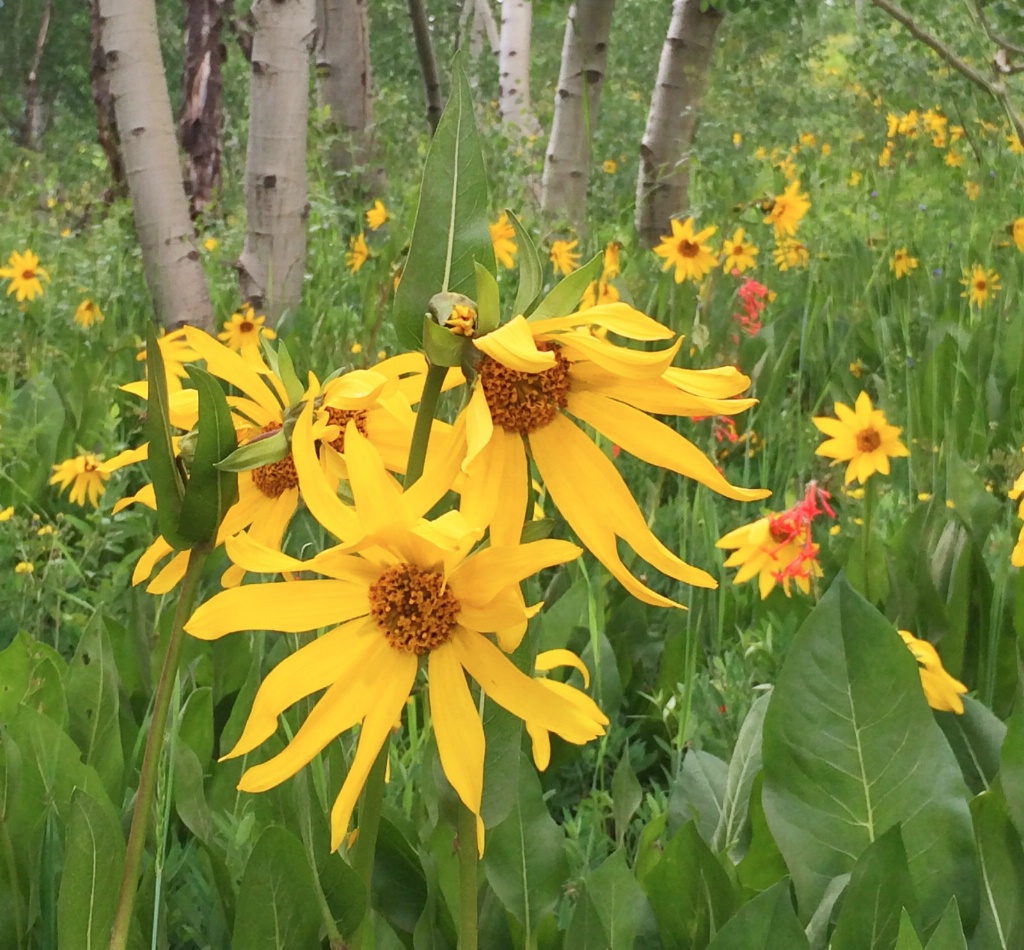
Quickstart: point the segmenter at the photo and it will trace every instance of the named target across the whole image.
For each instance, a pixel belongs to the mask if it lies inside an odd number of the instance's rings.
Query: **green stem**
[[[377,839],[381,819],[385,780],[391,739],[386,738],[365,782],[360,802],[358,821],[358,835],[353,852],[353,867],[362,882],[366,901],[366,908],[363,920],[353,937],[352,946],[355,950],[366,950],[374,945],[371,901],[372,891],[372,877]]]
[[[172,624],[167,652],[162,667],[146,744],[128,841],[118,902],[109,946],[111,950],[124,950],[127,944],[145,844],[147,827],[155,793],[157,769],[160,762],[170,702],[173,693],[184,640],[184,624],[191,614],[203,567],[210,551],[206,545],[192,548]]]
[[[422,475],[429,438],[442,386],[449,368],[444,366],[430,365],[427,373],[414,427],[406,473],[405,488],[409,487]]]
[[[458,841],[460,896],[460,925],[458,946],[459,950],[477,950],[478,944],[478,854],[476,824],[476,815],[460,801],[458,813]]]

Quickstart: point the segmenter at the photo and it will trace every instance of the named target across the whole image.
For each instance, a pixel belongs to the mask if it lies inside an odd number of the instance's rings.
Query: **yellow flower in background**
[[[964,135],[965,131],[963,127],[959,125],[950,126],[950,132],[951,142],[955,143],[961,139]]]
[[[9,506],[0,511],[0,522],[4,522],[8,521],[13,517],[15,510],[13,506]]]
[[[718,263],[717,253],[705,242],[717,232],[717,227],[711,226],[695,233],[693,217],[689,217],[682,223],[675,219],[670,220],[672,234],[663,236],[660,244],[654,248],[654,253],[665,259],[663,266],[664,271],[675,268],[674,280],[677,284],[689,279],[699,283]]]
[[[742,134],[737,131],[732,134],[732,142],[734,146],[738,147],[742,144],[743,138]]]
[[[368,228],[372,231],[376,231],[386,223],[389,218],[389,214],[384,204],[380,199],[376,199],[372,207],[365,212],[365,216]]]
[[[1024,567],[1024,527],[1022,527],[1019,534],[1017,542],[1011,554],[1011,564],[1016,567]],[[1014,486],[1008,493],[1009,498],[1016,500],[1024,494],[1024,472],[1016,480]],[[1018,518],[1024,521],[1024,501],[1023,499],[1018,507]]]
[[[966,288],[961,296],[969,299],[970,303],[980,307],[985,306],[990,298],[995,296],[1001,289],[1000,276],[996,271],[987,269],[980,264],[973,266],[969,273],[965,270],[961,282]]]
[[[105,489],[105,484],[113,471],[146,457],[137,450],[128,450],[105,462],[92,453],[83,454],[54,465],[53,474],[49,481],[49,485],[58,485],[61,494],[70,487],[69,500],[73,503],[84,507],[87,503],[93,507],[98,507],[99,500]]]
[[[848,368],[851,374],[855,377],[860,379],[866,367],[865,365],[859,358],[855,361],[850,363]]]
[[[822,144],[820,151],[822,157],[828,157],[832,152],[832,146],[827,142]]]
[[[1024,217],[1019,217],[1012,223],[1011,228],[1012,237],[1018,251],[1024,253]]]
[[[158,344],[164,366],[169,397],[183,390],[182,380],[188,378],[185,364],[197,360],[198,356],[187,340],[185,330],[179,329],[168,333],[163,330],[158,338]],[[125,384],[118,388],[144,400],[148,398],[148,381],[138,381]],[[144,363],[147,359],[147,349],[143,345],[136,356],[136,360]]]
[[[898,132],[910,138],[915,138],[918,134],[918,128],[920,117],[918,110],[912,109],[899,120]]]
[[[910,256],[907,247],[897,249],[894,255],[890,260],[890,268],[894,273],[897,279],[901,279],[906,276],[912,271],[918,268],[919,262],[917,258]]]
[[[886,475],[890,473],[890,457],[908,457],[909,451],[899,439],[901,428],[888,424],[884,411],[874,408],[868,393],[861,391],[853,409],[840,402],[835,403],[836,419],[815,416],[812,420],[816,427],[830,437],[816,449],[816,454],[833,459],[833,465],[848,461],[844,481],[845,485],[855,480],[863,484],[876,472]]]
[[[962,167],[963,162],[963,158],[961,154],[951,149],[946,154],[944,158],[944,163],[948,166],[954,168]]]
[[[892,155],[893,151],[891,145],[886,145],[879,154],[878,161],[878,166],[881,168],[886,168],[891,165]]]
[[[737,228],[732,238],[723,240],[722,252],[725,258],[723,270],[730,273],[734,270],[741,273],[756,266],[756,259],[759,249],[746,239],[744,228]]]
[[[811,205],[807,195],[800,192],[801,183],[798,178],[788,186],[783,193],[775,198],[771,208],[763,222],[774,226],[776,238],[795,235],[798,227]]]
[[[618,241],[611,241],[606,246],[603,259],[603,276],[607,281],[619,275],[621,268],[620,254],[621,254],[622,243]]]
[[[231,349],[240,352],[244,352],[254,348],[258,350],[261,337],[268,340],[276,340],[276,333],[273,329],[264,326],[265,316],[256,314],[251,304],[245,304],[240,312],[233,313],[229,321],[223,323],[223,331],[218,334],[218,339]]]
[[[964,183],[965,192],[970,201],[976,201],[980,195],[981,191],[981,185],[972,180],[969,180]]]
[[[557,240],[552,243],[550,257],[555,272],[562,275],[568,275],[577,269],[579,260],[581,255],[573,250],[578,246],[578,240],[569,241]]]
[[[350,354],[357,355],[362,353],[363,348],[362,344],[358,342],[354,342],[350,348]]]
[[[801,147],[814,147],[817,141],[815,135],[811,133],[800,133],[798,137],[798,142]]]
[[[89,329],[95,324],[103,323],[104,319],[104,315],[96,302],[91,299],[87,298],[81,301],[74,315],[74,319],[77,324],[84,329]]]
[[[937,710],[963,714],[964,706],[960,695],[968,692],[968,688],[949,674],[944,668],[940,657],[934,646],[928,641],[915,638],[911,633],[900,629],[898,633],[910,650],[918,664],[923,691],[930,707]]]
[[[489,224],[489,229],[496,261],[508,270],[514,267],[514,258],[518,251],[518,247],[515,237],[515,229],[508,217],[507,213],[503,213],[495,223]]]
[[[861,172],[856,170],[851,171],[848,183],[850,187],[855,187],[859,185],[863,176]]]
[[[220,244],[219,240],[212,236],[205,239],[203,243],[205,250],[211,253],[215,251],[219,248]]]
[[[605,174],[613,174],[617,172],[618,164],[615,159],[606,159],[602,164],[602,169]]]
[[[369,257],[369,251],[364,235],[361,231],[358,235],[350,237],[349,248],[345,255],[346,264],[352,273],[356,273],[365,264]]]
[[[20,574],[22,575],[34,573],[34,566],[31,562],[23,561],[19,561],[16,565],[14,570],[16,574]]]
[[[485,741],[478,707],[465,678],[467,671],[487,696],[538,731],[551,732],[580,745],[603,734],[608,721],[594,702],[578,690],[537,680],[516,668],[489,635],[527,621],[539,608],[525,605],[519,583],[542,569],[574,559],[580,552],[574,544],[552,539],[500,547],[475,548],[483,531],[454,511],[432,523],[421,516],[450,486],[427,471],[409,491],[402,491],[354,422],[348,426],[345,452],[354,507],[345,506],[326,485],[307,490],[305,485],[322,477],[313,446],[313,407],[310,403],[296,422],[296,464],[313,515],[345,542],[351,539],[354,524],[359,543],[339,545],[303,562],[240,538],[228,541],[228,553],[242,568],[270,572],[316,572],[317,578],[245,586],[217,594],[199,608],[185,626],[188,634],[209,641],[243,629],[299,632],[332,627],[282,660],[261,684],[239,741],[225,759],[249,754],[277,732],[279,716],[301,699],[323,691],[302,725],[280,753],[244,772],[237,788],[248,793],[269,790],[296,773],[342,733],[360,725],[355,755],[331,811],[331,847],[336,850],[345,839],[357,798],[384,742],[400,719],[423,663],[427,672],[427,695],[441,766],[463,803],[477,816],[477,847],[482,854],[484,829],[480,819]]]
[[[26,300],[30,302],[43,295],[42,280],[50,281],[49,273],[40,266],[39,259],[29,248],[22,253],[15,251],[10,255],[7,267],[0,267],[0,277],[10,281],[7,291],[8,295],[15,294],[17,302],[21,303]]]
[[[1015,132],[1013,132],[1006,137],[1007,143],[1012,154],[1017,155],[1024,155],[1024,143]]]
[[[621,298],[618,289],[604,277],[597,281],[591,281],[584,292],[579,307],[580,312],[596,306],[618,302]]]
[[[890,112],[886,114],[887,130],[887,139],[893,139],[897,135],[899,127],[900,117],[894,113]]]
[[[784,241],[773,250],[773,258],[779,270],[784,272],[792,268],[800,269],[808,266],[810,258],[809,249],[801,242],[792,239]]]
[[[763,161],[768,158],[768,154],[767,149],[763,146],[758,146],[755,151],[754,156],[756,160]]]

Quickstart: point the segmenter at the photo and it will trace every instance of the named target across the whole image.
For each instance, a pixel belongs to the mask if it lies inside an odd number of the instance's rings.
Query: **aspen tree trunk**
[[[90,44],[90,87],[96,115],[97,140],[107,160],[111,177],[111,187],[105,190],[103,200],[107,203],[128,194],[127,182],[107,70],[106,56],[103,49],[99,0],[89,0],[91,21]]]
[[[590,162],[590,141],[596,124],[605,69],[614,0],[577,0],[570,9],[566,26],[551,134],[543,172],[541,209],[550,214],[563,214],[581,231],[585,222]]]
[[[185,187],[189,198],[190,214],[194,219],[212,204],[220,190],[223,143],[223,81],[222,68],[226,53],[221,37],[225,11],[231,0],[186,0],[184,44],[184,72],[183,81],[184,99],[179,119],[179,128],[182,147],[186,154]]]
[[[703,13],[700,8],[701,0],[674,0],[668,34],[662,50],[657,79],[641,147],[637,189],[635,223],[642,244],[650,247],[657,243],[661,235],[669,232],[671,216],[685,213],[688,206],[689,168],[690,152],[695,135],[712,56],[714,40],[724,15],[711,6]]]
[[[246,165],[247,237],[238,264],[241,298],[266,315],[271,323],[300,302],[306,254],[306,222],[308,215],[306,157],[310,55],[315,31],[315,0],[256,0],[251,11],[255,19],[250,88],[250,126]]]
[[[540,125],[531,112],[530,87],[530,59],[532,20],[532,0],[503,0],[499,52],[499,109],[503,124],[525,137],[540,133]]]
[[[484,51],[485,44],[489,46],[492,53],[497,55],[499,48],[499,36],[497,24],[488,0],[464,0],[459,22],[459,41],[457,45],[461,48],[464,44],[464,36],[468,34],[468,44],[470,61],[475,64]]]
[[[178,149],[158,39],[155,0],[99,0],[101,39],[118,129],[122,132],[121,146],[136,228],[141,247],[146,278],[159,320],[167,327],[186,322],[211,329],[213,315],[183,187]]]
[[[331,123],[338,137],[329,154],[334,170],[346,172],[374,164],[375,155],[374,126],[368,8],[368,0],[317,0],[316,69],[318,102],[320,107],[329,109]],[[383,186],[383,169],[372,169],[366,182],[370,188]]]
[[[52,8],[52,0],[45,0],[36,41],[35,49],[28,76],[23,117],[21,144],[28,149],[36,150],[40,148],[45,121],[45,110],[41,101],[41,94],[39,82],[39,71],[48,34]]]

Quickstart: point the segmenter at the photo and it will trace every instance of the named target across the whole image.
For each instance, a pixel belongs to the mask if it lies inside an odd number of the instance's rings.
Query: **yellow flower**
[[[73,233],[70,228],[65,228],[61,230],[60,235],[61,238],[70,238]]]
[[[798,139],[799,145],[802,147],[814,147],[816,144],[816,136],[811,133],[800,133]]]
[[[603,259],[603,276],[607,281],[619,275],[621,269],[620,260],[620,254],[622,246],[621,242],[617,241],[611,241],[606,246]]]
[[[908,137],[913,138],[917,136],[918,132],[919,114],[916,109],[912,109],[904,116],[899,120],[898,132]]]
[[[859,358],[857,360],[849,364],[849,370],[851,374],[857,378],[861,378],[862,375],[866,367]]]
[[[832,152],[832,146],[827,142],[822,144],[820,152],[823,157],[828,157]]]
[[[1012,236],[1015,244],[1018,251],[1024,253],[1024,217],[1019,217],[1012,223],[1011,228]]]
[[[365,212],[365,216],[368,228],[372,231],[376,231],[385,224],[389,217],[388,211],[383,203],[379,198],[374,201],[373,207]]]
[[[981,307],[986,305],[990,296],[994,296],[1001,290],[1000,275],[993,270],[989,270],[981,265],[974,265],[969,274],[965,269],[961,282],[966,288],[961,296],[969,299],[971,304]]]
[[[947,152],[944,159],[944,163],[948,166],[954,168],[961,167],[963,163],[963,158],[959,153],[952,149]]]
[[[58,485],[61,493],[70,487],[69,499],[72,503],[85,506],[87,502],[94,508],[98,506],[100,497],[105,489],[105,482],[113,471],[139,459],[130,451],[105,462],[95,455],[90,453],[83,454],[54,465],[49,485]]]
[[[738,147],[742,144],[743,138],[742,134],[737,131],[732,134],[732,142],[734,146]]]
[[[901,279],[914,270],[918,268],[919,262],[917,258],[910,256],[907,247],[897,249],[894,255],[890,260],[890,268],[894,273],[897,279]]]
[[[960,140],[964,136],[965,132],[964,128],[958,124],[950,127],[951,142],[954,143]]]
[[[74,317],[75,322],[84,329],[88,329],[94,325],[103,322],[104,316],[98,305],[92,300],[87,298],[82,300],[76,310]]]
[[[274,330],[264,325],[266,319],[264,315],[256,315],[252,304],[244,304],[240,312],[233,313],[229,321],[223,323],[223,331],[218,334],[218,339],[231,349],[247,355],[254,349],[258,351],[260,338],[273,340],[277,337]]]
[[[964,184],[965,191],[970,201],[976,201],[980,195],[981,191],[981,185],[972,180],[968,180]]]
[[[1005,138],[1012,154],[1019,155],[1024,155],[1024,141],[1021,140],[1014,131]]]
[[[0,511],[0,522],[4,522],[8,521],[13,517],[15,510],[13,506],[9,506]]]
[[[848,182],[849,186],[854,187],[859,185],[863,177],[861,172],[856,170],[852,170]]]
[[[587,287],[580,302],[579,309],[581,311],[600,305],[618,302],[621,298],[618,289],[603,276],[599,281],[592,281]]]
[[[184,329],[179,329],[168,333],[162,330],[158,341],[166,376],[168,393],[172,396],[183,390],[182,381],[188,377],[184,364],[196,360],[198,356],[187,340]],[[120,389],[144,399],[148,399],[148,384],[145,380],[122,385]],[[146,347],[141,347],[136,357],[136,361],[145,362],[147,358]]]
[[[357,355],[361,353],[363,348],[361,343],[355,341],[350,347],[350,351],[353,355]]]
[[[892,158],[892,148],[890,145],[886,145],[879,154],[878,165],[881,168],[886,168],[890,166]]]
[[[1024,527],[1022,527],[1019,534],[1017,542],[1011,554],[1011,564],[1016,567],[1024,567]],[[1017,499],[1024,495],[1024,472],[1017,479],[1013,487],[1008,494],[1011,499]],[[1018,518],[1024,520],[1024,501],[1023,499],[1018,507]]]
[[[804,268],[809,264],[810,254],[808,248],[801,242],[791,239],[784,241],[773,250],[773,257],[777,267],[783,272],[793,268]]]
[[[774,226],[776,238],[795,235],[798,227],[811,205],[806,194],[800,194],[800,181],[796,180],[791,183],[782,194],[775,198],[771,209],[763,221]]]
[[[54,535],[57,531],[53,525],[43,525],[36,531],[37,537],[45,537]]]
[[[515,230],[506,213],[503,213],[495,223],[489,225],[489,229],[496,261],[508,270],[514,267],[514,257],[518,251],[518,247],[515,237]]]
[[[887,127],[887,138],[892,139],[896,137],[899,127],[900,117],[895,114],[896,113],[889,112],[886,117]]]
[[[768,152],[764,146],[759,146],[755,151],[754,156],[756,160],[763,161],[768,158]]]
[[[615,159],[605,159],[602,165],[602,169],[605,174],[613,174],[617,172],[618,165]]]
[[[217,250],[220,245],[219,239],[211,236],[205,239],[203,243],[205,250],[211,253]]]
[[[717,227],[712,226],[695,233],[693,217],[689,217],[681,224],[676,218],[670,221],[672,234],[663,236],[660,244],[654,248],[655,255],[665,258],[662,270],[667,271],[674,266],[675,270],[674,279],[677,284],[685,280],[700,281],[717,265],[718,259],[716,252],[705,242],[717,232]]]
[[[741,273],[756,266],[756,259],[759,249],[745,239],[745,232],[743,228],[738,228],[731,239],[724,239],[722,252],[725,257],[723,270],[730,273],[734,270]]]
[[[15,574],[30,574],[34,572],[34,566],[31,562],[21,561],[16,564],[15,569]]]
[[[345,255],[346,264],[352,273],[356,273],[369,258],[369,250],[364,235],[361,231],[359,234],[350,238],[349,245],[349,249]]]
[[[816,454],[833,459],[833,465],[843,461],[848,462],[844,480],[845,485],[857,479],[863,485],[876,471],[887,476],[890,471],[890,457],[908,457],[909,451],[899,439],[901,428],[889,425],[882,410],[873,408],[872,402],[867,393],[862,391],[858,396],[853,410],[843,403],[835,402],[835,412],[838,418],[814,417],[812,421],[816,427],[830,437],[816,449]]]
[[[420,517],[449,486],[443,482],[428,485],[429,472],[406,493],[389,476],[382,461],[353,423],[348,428],[345,454],[355,508],[347,508],[331,491],[310,490],[311,511],[326,527],[348,542],[355,531],[360,543],[338,545],[304,563],[239,538],[228,542],[228,553],[244,568],[264,571],[317,572],[318,578],[246,586],[220,593],[201,606],[185,626],[188,634],[209,641],[233,632],[255,629],[295,633],[327,626],[333,628],[296,649],[268,675],[257,692],[241,737],[225,759],[247,755],[275,734],[281,714],[301,699],[324,690],[302,725],[279,754],[244,771],[238,789],[249,792],[270,790],[305,766],[338,735],[360,725],[356,752],[331,812],[332,850],[343,843],[358,795],[381,748],[401,716],[425,659],[428,701],[442,769],[464,804],[477,816],[477,846],[483,851],[483,824],[480,818],[484,762],[484,734],[478,708],[464,676],[467,671],[489,698],[526,722],[533,732],[552,732],[578,745],[604,734],[608,720],[585,694],[565,685],[539,681],[519,671],[488,635],[526,622],[537,610],[524,603],[519,583],[543,568],[572,560],[580,549],[558,539],[473,550],[482,532],[455,512],[435,523]],[[305,485],[321,476],[312,443],[313,411],[309,404],[296,423],[296,464]]]
[[[574,251],[578,243],[578,239],[570,242],[562,240],[557,240],[552,243],[550,254],[550,259],[557,274],[568,275],[577,269],[580,255]]]
[[[930,707],[937,710],[963,714],[964,706],[960,695],[968,692],[968,688],[949,674],[944,668],[935,647],[928,641],[915,638],[910,632],[899,629],[898,633],[910,650],[918,664],[923,691]]]
[[[551,500],[585,546],[637,598],[653,605],[673,606],[675,602],[636,579],[619,557],[616,540],[621,537],[639,556],[670,577],[698,586],[715,587],[713,577],[679,559],[656,539],[613,462],[573,420],[593,428],[608,441],[644,461],[694,479],[728,498],[747,501],[763,498],[768,492],[733,487],[697,447],[653,415],[731,415],[750,407],[754,400],[732,398],[749,386],[749,379],[731,366],[699,372],[670,366],[682,341],[659,351],[643,351],[612,344],[590,331],[595,326],[630,340],[651,341],[672,339],[672,331],[625,304],[616,302],[564,317],[528,321],[521,316],[472,342],[483,355],[472,395],[453,427],[454,445],[466,445],[464,454],[454,453],[466,479],[461,486],[463,510],[491,526],[491,544],[507,544],[519,539],[526,513],[529,459],[535,464]]]
[[[50,281],[49,273],[39,265],[39,259],[29,248],[22,253],[15,251],[10,255],[7,267],[0,268],[0,277],[10,281],[7,291],[8,295],[15,293],[17,302],[32,301],[43,295],[42,280]]]

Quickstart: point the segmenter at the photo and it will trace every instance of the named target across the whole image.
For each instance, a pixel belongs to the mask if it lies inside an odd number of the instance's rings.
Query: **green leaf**
[[[831,950],[893,950],[900,927],[900,916],[905,907],[916,917],[916,902],[905,849],[899,825],[894,825],[867,847],[858,858],[843,896],[840,912],[830,945]]]
[[[585,950],[598,946],[612,950],[633,947],[647,915],[651,912],[646,896],[628,866],[625,851],[620,848],[601,864],[599,868],[586,876],[566,941],[566,950]]]
[[[415,838],[415,830],[398,811],[387,808],[380,825],[376,852],[374,858],[373,891],[381,912],[389,924],[399,932],[412,933],[427,903],[428,889],[424,870],[416,849],[412,842]]]
[[[237,472],[250,470],[279,461],[290,453],[290,443],[282,428],[270,435],[249,442],[233,451],[215,466],[218,470],[226,472]]]
[[[114,919],[125,855],[124,835],[116,816],[109,806],[103,806],[80,789],[76,789],[72,798],[57,907],[58,950],[99,950],[107,945]]]
[[[972,946],[1008,950],[1021,947],[1024,942],[1024,903],[1020,900],[1024,890],[1024,850],[1019,836],[1010,820],[1005,801],[998,792],[986,792],[976,797],[970,805],[977,842],[982,896],[978,923],[972,937]]]
[[[183,475],[173,451],[165,370],[157,336],[151,323],[147,328],[147,346],[146,355],[148,382],[148,404],[144,431],[149,444],[148,463],[157,503],[157,516],[160,533],[172,547],[179,550],[190,547],[190,541],[178,531],[182,504],[185,493],[185,484]]]
[[[770,697],[770,692],[758,697],[751,707],[741,727],[729,765],[723,797],[719,822],[711,841],[711,848],[717,852],[727,851],[732,852],[740,842],[743,829],[746,823],[748,806],[752,785],[761,768],[761,752],[763,721]]]
[[[659,933],[663,944],[681,950],[701,950],[715,936],[735,910],[736,899],[726,872],[705,843],[693,822],[689,822],[668,842],[655,871],[641,880],[659,924]]]
[[[611,787],[613,816],[615,824],[617,847],[621,848],[630,820],[643,800],[642,789],[632,769],[629,756],[628,743],[613,775]]]
[[[203,765],[191,747],[179,741],[174,747],[174,771],[173,776],[174,790],[173,803],[178,816],[191,833],[201,841],[208,844],[214,840],[215,828],[213,816],[205,798]]]
[[[520,755],[516,798],[507,817],[487,834],[486,850],[483,863],[487,879],[495,894],[509,913],[526,928],[535,930],[542,916],[553,908],[561,895],[563,883],[568,876],[568,864],[564,831],[551,817],[543,798],[539,781],[531,762]]]
[[[751,832],[750,841],[745,854],[737,867],[737,875],[744,888],[757,892],[764,891],[787,875],[789,871],[767,824],[762,803],[763,771],[757,774],[752,785],[748,806],[748,814]]]
[[[278,376],[284,385],[290,405],[294,405],[300,402],[305,394],[305,388],[297,373],[289,351],[284,341],[279,339],[275,347],[264,337],[260,338],[261,347],[268,364]]]
[[[790,893],[790,881],[784,878],[746,904],[729,920],[708,946],[708,950],[808,950],[810,946],[796,915]]]
[[[451,95],[438,124],[426,159],[408,260],[395,295],[394,320],[399,340],[407,349],[419,349],[422,343],[423,321],[431,297],[438,292],[451,291],[472,296],[475,290],[475,264],[479,263],[493,273],[495,264],[488,223],[489,205],[487,177],[475,120],[471,89],[463,69],[456,59]]]
[[[498,284],[492,273],[475,262],[477,323],[477,334],[484,334],[496,329],[500,322],[500,297]]]
[[[967,943],[965,938],[957,904],[956,898],[952,896],[939,922],[926,945],[925,950],[967,950]]]
[[[43,714],[62,727],[68,722],[68,711],[64,683],[66,672],[64,660],[57,651],[23,631],[18,634],[7,648],[0,652],[0,725],[13,720],[23,706],[30,706],[36,711]]]
[[[907,911],[904,909],[901,914],[898,933],[895,944],[895,950],[923,950],[920,939]]]
[[[229,408],[222,387],[211,374],[195,366],[188,366],[187,370],[198,391],[199,405],[198,437],[188,482],[182,502],[179,528],[181,535],[194,543],[210,544],[215,541],[219,527],[227,511],[238,499],[237,476],[232,472],[218,470],[217,465],[237,449],[237,437]]]
[[[519,263],[518,267],[519,281],[513,309],[513,315],[529,315],[529,309],[539,296],[543,285],[543,269],[537,249],[532,237],[512,211],[506,210],[507,215],[515,230],[519,251]]]
[[[265,829],[258,839],[245,868],[239,890],[232,941],[233,947],[244,947],[248,950],[291,950],[319,945],[320,914],[315,895],[315,883],[301,843],[292,833],[283,827],[274,825]]]
[[[461,366],[468,349],[472,345],[469,338],[452,332],[449,328],[440,325],[428,315],[423,321],[423,331],[422,346],[429,362],[435,366]]]
[[[585,265],[563,278],[543,299],[529,317],[530,320],[537,320],[568,315],[574,311],[589,284],[597,278],[603,266],[603,253],[597,255]]]
[[[727,764],[716,756],[701,750],[689,749],[685,755],[679,776],[671,790],[668,809],[670,833],[691,819],[695,821],[703,839],[710,843],[721,820],[728,770]]]
[[[18,389],[4,414],[5,467],[18,489],[18,498],[33,503],[41,502],[52,490],[48,485],[53,466],[58,460],[57,453],[66,419],[66,411],[58,391],[49,375],[40,373],[31,377]],[[18,452],[9,451],[12,446],[18,446]]]
[[[792,873],[802,917],[812,913],[832,879],[852,869],[858,857],[890,827],[901,822],[911,875],[925,920],[937,919],[952,893],[966,906],[976,906],[977,897],[966,789],[959,768],[924,699],[916,663],[888,621],[857,594],[840,575],[797,632],[765,715],[763,742],[765,812],[776,842]]]
[[[999,784],[1005,797],[1009,814],[1019,836],[1024,838],[1024,704],[1018,703],[1007,723],[1007,730],[1001,749]]]
[[[1006,727],[985,705],[969,696],[963,697],[964,711],[962,715],[939,712],[935,717],[958,761],[964,778],[972,793],[977,794],[990,788],[999,770],[1000,752],[1006,733]]]

